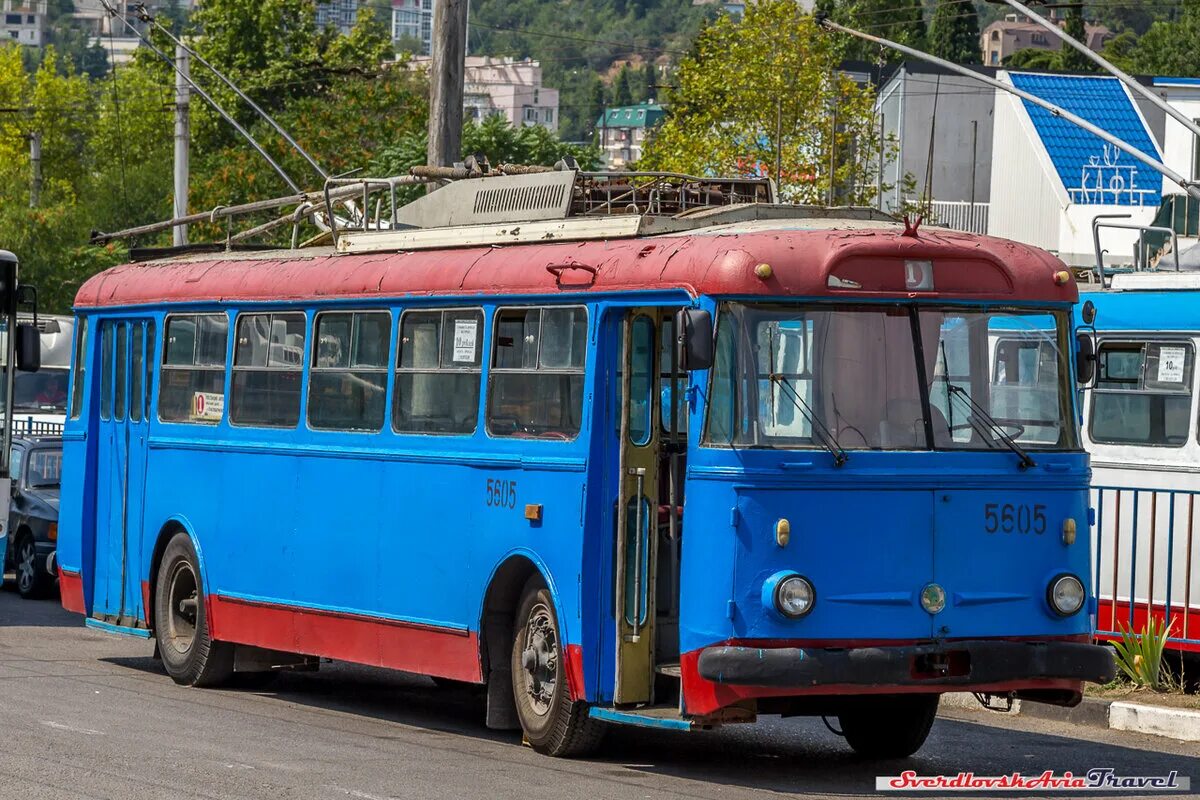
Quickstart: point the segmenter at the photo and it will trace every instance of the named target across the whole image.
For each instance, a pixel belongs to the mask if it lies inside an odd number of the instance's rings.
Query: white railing
[[[961,231],[980,234],[986,234],[988,229],[989,203],[971,203],[967,201],[936,201],[932,201],[933,222],[938,225]]]

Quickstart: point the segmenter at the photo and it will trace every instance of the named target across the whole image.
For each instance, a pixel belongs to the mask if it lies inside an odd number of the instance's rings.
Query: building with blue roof
[[[1162,176],[1094,135],[1030,102],[1005,93],[996,97],[993,137],[991,200],[988,232],[1040,246],[1059,254],[1068,263],[1083,266],[1095,263],[1092,222],[1098,215],[1126,215],[1129,223],[1150,224],[1160,204],[1163,192]],[[1078,115],[1160,161],[1164,156],[1147,119],[1124,85],[1113,77],[1001,72],[1000,79]],[[1136,231],[1104,230],[1102,245],[1117,260],[1132,261]]]
[[[606,107],[597,120],[596,127],[605,166],[611,169],[625,169],[636,163],[640,157],[646,139],[652,129],[664,119],[666,111],[661,104],[650,101],[627,106]]]

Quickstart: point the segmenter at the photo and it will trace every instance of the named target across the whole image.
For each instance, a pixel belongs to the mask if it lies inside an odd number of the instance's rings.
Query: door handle
[[[644,512],[644,492],[646,472],[646,468],[631,468],[630,473],[634,475],[636,480],[635,511],[635,527],[634,540],[635,546],[634,557],[633,642],[638,640],[642,626],[642,560]]]

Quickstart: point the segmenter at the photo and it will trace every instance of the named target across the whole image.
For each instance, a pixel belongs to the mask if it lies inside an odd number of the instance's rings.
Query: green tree
[[[1182,0],[1180,15],[1177,21],[1158,21],[1139,39],[1135,54],[1132,59],[1134,71],[1146,74],[1183,77],[1200,77],[1200,0]]]
[[[643,66],[640,72],[639,101],[647,102],[655,99],[657,95],[657,84],[658,82],[657,71],[653,61],[647,61]]]
[[[927,34],[924,18],[924,0],[817,0],[815,10],[843,24],[919,49],[925,49]],[[882,58],[891,61],[899,60],[899,56],[891,50],[881,50],[878,46],[858,39],[851,39],[845,43],[845,58],[874,62]]]
[[[1016,51],[1004,59],[1003,66],[1014,69],[1039,71],[1052,70],[1058,70],[1060,66],[1059,51],[1034,48],[1027,48]]]
[[[619,72],[613,86],[613,105],[618,106],[627,106],[633,104],[633,97],[629,66],[623,66]]]
[[[1062,48],[1059,52],[1059,68],[1065,71],[1078,72],[1097,72],[1098,68],[1087,56],[1063,42]],[[1084,12],[1082,4],[1068,6],[1064,27],[1065,32],[1080,42],[1086,44],[1087,40],[1086,25],[1084,19]]]
[[[781,192],[786,199],[821,203],[832,192],[840,202],[868,203],[875,192],[874,182],[862,179],[878,157],[880,144],[873,116],[874,93],[837,70],[842,58],[840,38],[823,34],[793,0],[760,0],[748,6],[741,22],[722,17],[707,28],[697,42],[695,53],[682,60],[676,77],[678,86],[668,118],[650,139],[638,167],[699,174],[774,175],[777,155],[781,161]]]
[[[938,0],[929,27],[928,42],[931,53],[944,59],[961,64],[978,64],[981,59],[978,16],[972,3],[964,4],[955,0]]]

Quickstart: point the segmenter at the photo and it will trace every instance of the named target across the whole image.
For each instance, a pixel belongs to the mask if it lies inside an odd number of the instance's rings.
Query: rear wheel
[[[168,674],[179,684],[193,686],[215,686],[227,681],[232,674],[234,649],[231,644],[212,640],[209,630],[197,557],[190,538],[181,532],[172,538],[164,551],[156,583],[155,608],[155,635],[161,660]]]
[[[571,701],[567,684],[562,641],[551,596],[540,577],[536,576],[526,584],[515,621],[511,660],[513,691],[519,719],[527,740],[537,752],[554,756],[582,756],[594,751],[599,744],[604,732],[603,724],[588,717],[587,704]]]
[[[871,758],[902,758],[913,754],[923,745],[930,731],[937,712],[940,696],[913,694],[864,699],[860,704],[838,716],[847,743],[859,754]]]
[[[17,588],[21,597],[25,599],[32,599],[42,597],[46,592],[50,577],[38,563],[38,558],[35,543],[31,535],[27,533],[18,540],[14,557]]]

